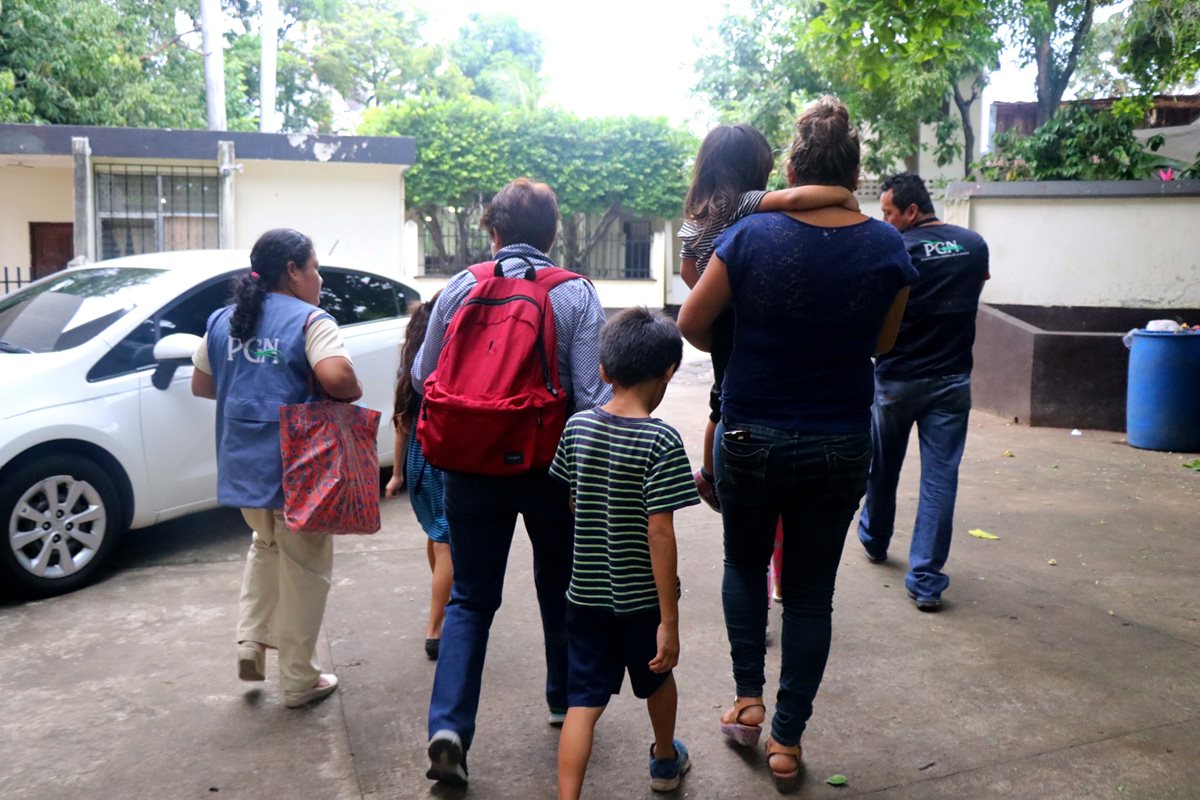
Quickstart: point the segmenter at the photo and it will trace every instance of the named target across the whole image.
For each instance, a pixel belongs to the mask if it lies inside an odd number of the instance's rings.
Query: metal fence
[[[560,235],[549,255],[554,263],[594,279],[636,280],[652,278],[650,256],[653,228],[650,220],[631,220],[616,224],[582,257],[569,258]],[[489,242],[483,231],[473,231],[466,242],[460,242],[452,227],[443,234],[443,247],[440,253],[432,234],[427,229],[423,230],[424,259],[423,267],[425,276],[450,276],[470,265],[490,258]]]
[[[0,294],[6,294],[16,290],[32,282],[32,278],[23,277],[23,270],[19,267],[14,267],[4,266],[2,276],[0,283],[2,287]]]

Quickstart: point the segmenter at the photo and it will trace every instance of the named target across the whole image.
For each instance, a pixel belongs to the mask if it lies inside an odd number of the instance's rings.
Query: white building
[[[404,173],[415,161],[415,141],[410,137],[357,137],[64,126],[0,125],[0,267],[10,289],[59,269],[75,258],[95,261],[135,253],[200,248],[250,248],[261,233],[273,227],[295,227],[313,238],[321,261],[352,263],[401,277],[404,229]]]
[[[286,225],[312,236],[322,263],[364,266],[391,275],[430,296],[463,264],[430,262],[418,224],[406,216],[404,174],[415,162],[417,142],[410,137],[330,136],[66,126],[0,125],[0,293],[60,269],[76,258],[94,261],[142,252],[216,247],[248,249],[264,230]],[[629,217],[617,221],[610,235],[591,254],[588,271],[606,308],[641,304],[653,307],[682,302],[682,283],[674,273],[677,248],[670,222]]]

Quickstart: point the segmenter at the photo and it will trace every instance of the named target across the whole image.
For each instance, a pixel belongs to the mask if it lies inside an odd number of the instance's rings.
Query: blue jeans
[[[857,535],[870,555],[884,557],[893,534],[896,508],[896,490],[912,426],[917,424],[921,466],[919,502],[910,545],[910,569],[905,580],[908,591],[918,598],[940,598],[950,581],[942,572],[950,550],[959,468],[965,445],[971,401],[970,375],[956,375],[937,378],[896,381],[877,379],[873,418],[873,456],[865,501]]]
[[[830,648],[832,604],[836,574],[849,525],[864,491],[871,455],[870,434],[809,435],[726,420],[718,425],[714,456],[717,488],[723,517],[725,557],[722,598],[738,697],[761,697],[764,686],[765,635],[767,623],[767,568],[773,552],[777,524],[781,518],[784,538],[781,592],[783,603],[780,681],[771,731],[772,739],[784,745],[798,745],[812,711],[812,703],[820,684]],[[726,431],[744,431],[744,441],[727,441]]]
[[[445,507],[449,526],[453,579],[451,598],[447,606],[428,717],[429,735],[444,729],[457,732],[467,750],[473,738],[490,626],[501,602],[505,571],[518,513],[522,516],[533,547],[535,586],[542,619],[547,669],[546,700],[550,708],[566,710],[568,661],[566,619],[566,593],[571,575],[574,521],[568,507],[568,488],[543,470],[513,477],[495,477],[445,472]]]

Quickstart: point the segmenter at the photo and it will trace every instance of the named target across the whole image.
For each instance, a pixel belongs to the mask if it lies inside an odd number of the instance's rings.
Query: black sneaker
[[[924,612],[937,612],[941,610],[942,604],[940,597],[920,597],[910,591],[908,594],[915,604],[918,610]]]
[[[430,740],[428,747],[430,766],[426,774],[427,778],[446,784],[465,787],[468,783],[467,770],[461,739],[457,733],[449,730],[438,730]]]

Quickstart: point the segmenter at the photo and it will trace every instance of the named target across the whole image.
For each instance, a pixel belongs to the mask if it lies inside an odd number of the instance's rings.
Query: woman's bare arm
[[[897,294],[888,312],[876,346],[876,355],[886,354],[894,347],[909,296],[911,287],[905,286]]]
[[[335,399],[352,402],[362,398],[362,387],[357,378],[353,365],[347,358],[340,356],[331,356],[316,363],[313,368],[318,382],[326,394]]]

